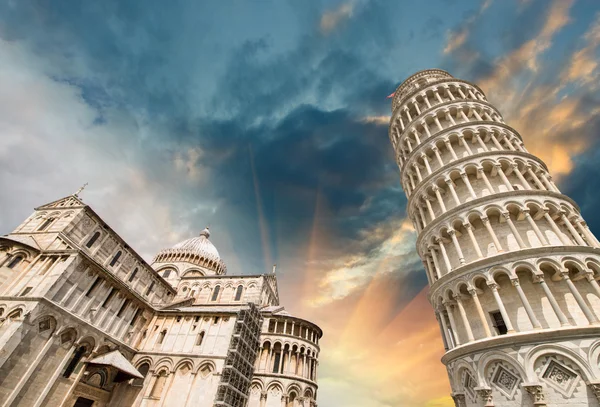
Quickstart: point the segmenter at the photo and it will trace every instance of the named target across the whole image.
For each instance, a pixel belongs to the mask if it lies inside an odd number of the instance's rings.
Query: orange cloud
[[[340,23],[348,19],[352,16],[354,9],[354,2],[348,2],[340,5],[337,9],[325,12],[322,16],[320,22],[320,29],[323,34],[327,34],[337,27]]]

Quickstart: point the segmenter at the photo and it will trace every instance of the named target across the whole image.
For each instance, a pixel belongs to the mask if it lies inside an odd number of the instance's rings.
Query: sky
[[[596,0],[442,0],[430,1],[386,0],[126,1],[0,0],[0,234],[8,233],[38,206],[75,192],[84,182],[90,184],[80,196],[147,261],[159,250],[196,235],[207,225],[230,274],[260,274],[276,264],[282,302],[292,314],[315,321],[324,331],[320,352],[318,405],[322,407],[451,407],[447,375],[440,361],[443,350],[439,329],[426,297],[427,281],[415,248],[415,233],[405,214],[406,202],[387,132],[391,102],[385,99],[405,78],[422,69],[441,68],[462,79],[477,83],[523,137],[528,150],[545,160],[561,189],[576,200],[593,232],[600,233],[600,136],[599,58],[600,36],[600,3]]]

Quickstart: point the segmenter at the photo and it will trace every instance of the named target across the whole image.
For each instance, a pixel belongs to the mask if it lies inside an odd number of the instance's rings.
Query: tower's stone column
[[[600,380],[600,330],[599,326],[600,306],[600,246],[582,218],[577,204],[558,190],[544,162],[527,151],[520,134],[504,122],[502,116],[477,86],[436,69],[417,72],[399,86],[393,98],[389,135],[401,173],[401,182],[408,199],[407,212],[418,234],[417,249],[423,261],[430,285],[429,299],[436,310],[447,351],[442,360],[447,367],[456,405],[487,406],[553,405],[554,400],[584,406],[599,405],[594,392]]]

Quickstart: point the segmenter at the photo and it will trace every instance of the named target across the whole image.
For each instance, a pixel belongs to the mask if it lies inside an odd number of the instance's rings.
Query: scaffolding
[[[254,371],[254,366],[260,344],[259,340],[262,322],[262,316],[255,304],[249,303],[248,308],[240,310],[236,317],[235,325],[217,392],[213,407],[246,407],[248,399],[250,386]]]

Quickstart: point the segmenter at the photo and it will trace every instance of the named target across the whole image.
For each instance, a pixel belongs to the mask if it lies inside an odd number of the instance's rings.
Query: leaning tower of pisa
[[[389,135],[401,173],[401,182],[408,198],[407,211],[418,234],[417,249],[425,268],[430,287],[429,298],[438,321],[446,351],[441,361],[446,365],[456,406],[599,406],[600,394],[600,285],[600,244],[582,218],[577,204],[558,190],[543,161],[528,152],[519,133],[504,122],[502,116],[476,85],[453,77],[445,71],[433,69],[419,72],[411,76],[398,87],[393,98]]]

